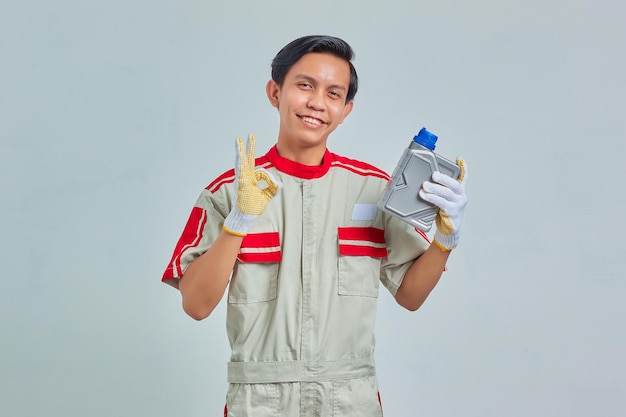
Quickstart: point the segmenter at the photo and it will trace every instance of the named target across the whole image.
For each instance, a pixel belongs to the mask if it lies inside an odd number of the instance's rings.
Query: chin
[[[299,140],[302,145],[310,147],[321,146],[325,146],[327,141],[327,136],[318,136],[312,137],[309,135],[302,135]]]

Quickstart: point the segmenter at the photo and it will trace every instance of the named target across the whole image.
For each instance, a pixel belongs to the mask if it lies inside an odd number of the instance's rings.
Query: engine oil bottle
[[[380,209],[408,223],[416,228],[425,232],[429,231],[438,212],[439,208],[421,199],[418,194],[424,181],[430,180],[433,172],[438,171],[458,180],[460,173],[460,168],[457,164],[434,153],[437,136],[423,128],[422,128],[404,152],[393,173],[378,204]]]

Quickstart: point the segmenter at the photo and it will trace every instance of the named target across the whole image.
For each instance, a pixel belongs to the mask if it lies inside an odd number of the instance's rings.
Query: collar
[[[303,179],[307,180],[319,178],[325,175],[330,168],[334,155],[326,149],[321,165],[309,166],[285,158],[279,155],[275,144],[267,153],[265,156],[277,170],[286,174]]]

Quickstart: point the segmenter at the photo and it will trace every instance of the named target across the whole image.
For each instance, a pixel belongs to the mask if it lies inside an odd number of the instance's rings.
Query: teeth
[[[321,121],[317,119],[309,117],[303,117],[302,119],[306,122],[317,125],[321,124]]]

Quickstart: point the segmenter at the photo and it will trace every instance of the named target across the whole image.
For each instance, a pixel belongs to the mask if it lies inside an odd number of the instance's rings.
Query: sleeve
[[[426,251],[430,245],[430,241],[425,233],[416,229],[410,225],[395,217],[383,213],[383,219],[385,226],[385,240],[388,254],[381,264],[381,281],[394,297],[404,278],[406,271],[419,256]]]
[[[230,186],[223,186],[214,194],[207,189],[203,190],[191,211],[189,217],[181,235],[175,247],[172,257],[163,274],[162,281],[178,289],[178,281],[183,275],[187,267],[197,258],[207,251],[216,239],[221,231],[222,224],[230,209]]]

